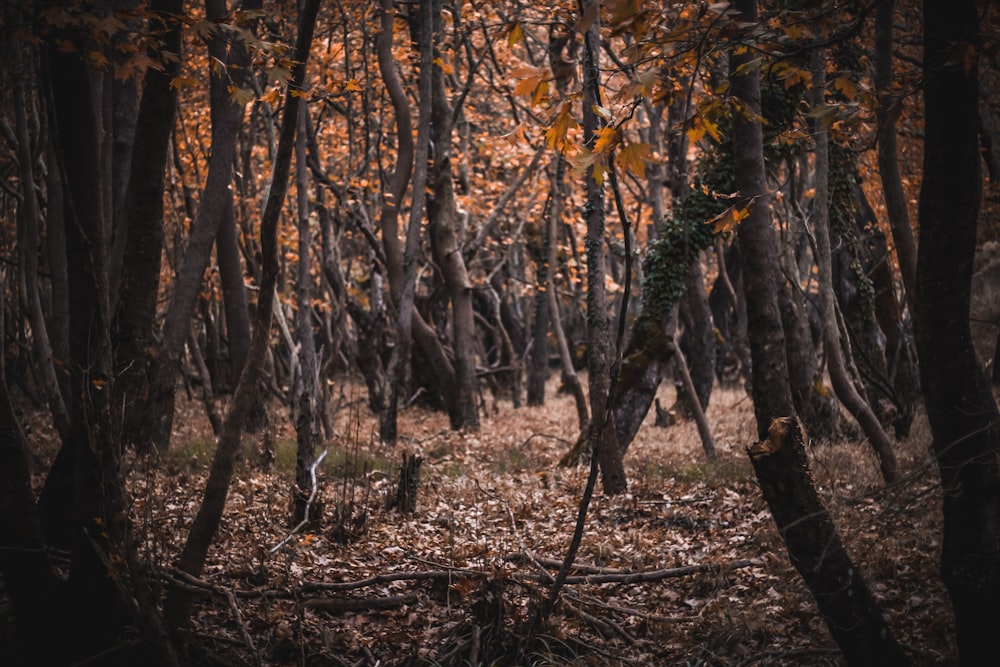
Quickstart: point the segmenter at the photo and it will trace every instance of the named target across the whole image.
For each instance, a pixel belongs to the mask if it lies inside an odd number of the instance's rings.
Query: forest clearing
[[[680,2],[649,0],[37,0],[0,6],[0,664],[62,667],[692,665],[993,665],[1000,604],[1000,40],[997,2],[883,0]]]

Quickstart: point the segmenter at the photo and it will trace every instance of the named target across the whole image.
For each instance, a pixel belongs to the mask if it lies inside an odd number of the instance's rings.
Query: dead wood
[[[417,598],[416,592],[402,595],[363,599],[349,598],[318,598],[305,601],[304,606],[308,609],[319,610],[332,613],[367,611],[393,609],[415,602]]]

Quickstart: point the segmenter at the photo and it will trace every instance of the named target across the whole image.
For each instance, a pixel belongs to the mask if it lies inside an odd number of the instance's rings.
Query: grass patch
[[[709,483],[714,482],[731,483],[745,480],[753,477],[753,471],[749,462],[739,459],[723,459],[712,462],[706,461],[702,463],[679,466],[647,461],[642,467],[643,475],[649,479],[660,480],[671,480],[683,483]]]
[[[209,469],[217,446],[214,438],[206,438],[202,437],[183,443],[174,443],[167,452],[161,454],[164,463],[181,471],[191,473],[202,472]]]

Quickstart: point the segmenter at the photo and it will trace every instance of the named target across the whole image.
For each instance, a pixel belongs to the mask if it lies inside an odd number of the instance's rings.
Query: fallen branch
[[[304,604],[305,608],[333,613],[394,609],[416,601],[418,596],[412,592],[402,595],[363,599],[349,598],[319,598],[306,600]]]
[[[176,568],[158,571],[159,576],[172,584],[193,592],[226,596],[231,593],[237,597],[249,597],[279,599],[298,598],[309,593],[323,591],[341,592],[401,581],[429,581],[454,579],[456,575],[471,578],[487,578],[496,576],[497,571],[450,568],[437,570],[394,572],[375,575],[364,579],[340,582],[306,582],[293,589],[259,589],[243,590],[226,588],[198,578]],[[566,584],[604,584],[608,583],[627,584],[652,582],[698,574],[727,572],[752,566],[751,560],[743,559],[724,564],[703,564],[639,572],[598,573],[566,577]],[[551,582],[552,576],[546,573],[526,573],[510,572],[505,574],[507,579],[545,583]]]
[[[599,574],[575,576],[566,576],[564,584],[596,584],[615,583],[626,584],[650,582],[702,573],[718,573],[748,567],[753,564],[748,560],[740,560],[724,565],[696,565],[642,572],[614,574]],[[543,576],[528,574],[516,575],[531,580],[545,582],[551,580],[547,575]]]
[[[539,556],[529,551],[519,551],[506,555],[504,560],[508,562],[518,563],[531,562],[542,565],[549,568],[559,568],[562,564],[561,560]],[[596,574],[629,574],[621,569],[595,566],[577,563],[574,563],[573,570],[579,573]]]

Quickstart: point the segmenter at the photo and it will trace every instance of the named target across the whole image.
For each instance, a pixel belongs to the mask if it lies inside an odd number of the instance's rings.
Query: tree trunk
[[[614,353],[611,340],[605,280],[606,248],[605,235],[605,206],[603,178],[599,179],[595,166],[591,165],[586,172],[586,199],[584,214],[587,229],[585,243],[587,262],[587,348],[589,397],[594,433],[594,454],[600,465],[604,493],[612,495],[624,492],[627,487],[621,452],[616,441],[614,423],[608,420],[611,365],[609,355]],[[584,36],[583,73],[583,142],[585,147],[593,148],[601,121],[595,109],[601,103],[599,58],[600,50],[600,20],[597,0],[588,0],[584,5],[583,13],[594,17]]]
[[[809,473],[802,432],[796,420],[791,417],[773,420],[765,439],[747,448],[761,488],[794,565],[810,589],[830,632],[842,651],[847,665],[908,665],[909,661],[893,636],[863,578],[845,550],[831,518],[817,495]]]
[[[232,197],[228,197],[224,204],[222,221],[216,240],[216,255],[224,301],[229,363],[229,379],[228,388],[234,387],[244,366],[250,343],[250,322],[243,267],[241,262],[235,213]]]
[[[298,115],[298,125],[295,144],[298,227],[298,258],[296,288],[297,311],[296,320],[300,374],[299,381],[294,383],[293,400],[293,413],[297,412],[296,426],[297,438],[295,485],[293,492],[294,508],[291,525],[295,526],[304,520],[312,521],[313,517],[306,517],[307,505],[312,489],[311,468],[316,458],[316,442],[319,438],[320,421],[318,412],[323,409],[319,399],[319,370],[312,323],[313,312],[312,301],[310,205],[308,189],[309,176],[306,153],[307,121],[308,106],[301,103]]]
[[[476,333],[474,320],[472,286],[469,278],[459,242],[458,214],[455,200],[451,153],[454,111],[447,98],[444,76],[441,65],[432,68],[431,121],[431,141],[434,148],[431,172],[428,179],[429,193],[427,204],[427,213],[432,249],[436,264],[440,267],[451,302],[452,346],[454,353],[455,392],[444,392],[452,428],[479,431],[478,398],[479,394],[476,373]],[[433,18],[435,25],[440,21],[440,6],[435,0]],[[435,26],[434,35],[436,44],[438,31]],[[425,167],[418,161],[417,170]],[[435,59],[441,57],[435,48]]]
[[[164,238],[163,223],[164,211],[163,202],[164,182],[170,139],[176,113],[176,101],[170,84],[180,69],[179,60],[165,63],[163,69],[149,68],[145,74],[133,149],[142,158],[131,161],[132,168],[124,203],[125,248],[112,329],[116,373],[115,402],[123,407],[122,445],[134,444],[139,430],[142,409],[149,390],[148,370],[153,358],[151,354]],[[180,54],[181,46],[180,26],[171,18],[182,12],[182,0],[162,0],[150,6],[168,27],[161,37],[164,49]]]
[[[52,348],[44,315],[38,281],[39,272],[38,259],[39,225],[40,213],[36,196],[33,161],[25,107],[26,101],[24,93],[23,73],[18,71],[14,75],[12,102],[15,113],[15,130],[17,141],[17,159],[22,188],[22,205],[18,212],[18,245],[20,263],[21,288],[28,306],[32,335],[34,364],[37,370],[43,394],[49,407],[55,427],[61,438],[65,441],[69,430],[69,418],[56,373]],[[23,67],[20,45],[15,43],[12,48],[15,68],[19,70]]]
[[[378,35],[376,47],[380,72],[395,113],[397,146],[397,160],[387,194],[384,198],[379,221],[381,230],[391,294],[397,312],[401,312],[401,302],[405,277],[404,249],[399,238],[398,213],[413,169],[414,149],[412,123],[408,99],[396,73],[392,50],[394,17],[393,12],[393,0],[381,0],[381,30]],[[429,360],[440,389],[448,404],[456,404],[454,393],[456,389],[455,370],[435,332],[416,309],[411,307],[407,308],[414,322],[406,324],[414,341]],[[386,409],[380,421],[381,438],[386,442],[395,442],[395,422],[398,405],[392,393],[399,389],[390,377]]]
[[[177,568],[195,576],[200,575],[222,517],[230,484],[240,450],[243,427],[255,400],[259,382],[263,376],[265,357],[269,344],[279,268],[277,230],[279,217],[287,191],[300,99],[294,92],[301,90],[305,79],[305,70],[321,0],[307,0],[300,14],[294,52],[289,56],[296,60],[285,97],[278,149],[274,161],[271,189],[261,219],[262,280],[255,317],[254,333],[245,368],[241,375],[223,425],[222,435],[215,453],[201,504],[177,563]],[[192,593],[174,585],[170,589],[163,609],[168,628],[175,631],[189,622],[193,599]]]
[[[697,253],[686,278],[684,296],[681,301],[681,312],[685,317],[685,329],[678,342],[687,360],[691,380],[702,412],[707,409],[713,387],[715,374],[715,348],[716,342],[714,324],[704,284],[704,276],[701,265],[701,253]],[[686,388],[680,395],[680,404],[687,416],[694,417],[698,412]]]
[[[888,216],[908,307],[913,314],[915,306],[914,295],[916,275],[916,248],[899,170],[896,125],[902,109],[902,99],[892,91],[893,75],[893,19],[895,0],[883,0],[876,6],[875,41],[875,82],[879,103],[876,113],[879,174],[881,178]]]
[[[227,89],[230,85],[240,87],[245,80],[250,61],[244,44],[236,39],[226,53],[227,41],[221,31],[215,31],[209,41],[209,57],[227,63],[227,79],[212,72],[210,78],[212,117],[212,147],[207,178],[197,214],[185,250],[182,266],[175,279],[174,290],[163,326],[163,332],[151,392],[148,431],[141,436],[161,450],[169,446],[174,407],[174,384],[180,368],[183,345],[213,246],[222,223],[227,200],[232,201],[230,188],[237,138],[243,117],[244,107],[231,99]],[[206,0],[206,16],[209,21],[223,20],[226,15],[225,0]],[[246,13],[261,7],[261,0],[251,0],[242,7]]]
[[[434,11],[429,0],[416,10],[421,14],[418,22],[425,29],[416,36],[420,51],[419,104],[420,111],[415,159],[417,167],[414,175],[411,202],[411,216],[407,232],[405,250],[400,251],[395,229],[396,215],[392,215],[392,229],[382,228],[391,278],[395,268],[404,270],[390,286],[396,297],[397,313],[397,337],[388,366],[387,377],[389,388],[385,409],[380,417],[380,436],[383,442],[393,444],[397,438],[397,418],[400,387],[405,365],[410,358],[411,336],[419,318],[414,307],[416,283],[416,256],[419,248],[420,230],[425,210],[431,128],[432,102],[434,79],[431,73],[433,56],[432,31]],[[388,43],[380,42],[380,66],[383,52],[391,48],[391,0],[383,0],[383,32],[388,31]],[[397,123],[405,117],[409,123],[409,106],[397,106]],[[383,71],[383,78],[389,77],[399,85],[390,61]],[[386,224],[386,213],[383,209],[383,224]]]
[[[875,315],[886,340],[884,348],[887,375],[883,392],[888,390],[896,411],[893,423],[897,439],[907,438],[920,401],[919,372],[909,336],[909,327],[902,317],[900,305],[896,297],[893,276],[886,239],[877,226],[877,219],[860,185],[855,185],[859,206],[857,220],[859,231],[862,235],[860,246],[862,263],[866,275],[870,276],[874,290]]]
[[[926,116],[923,173],[919,204],[919,243],[914,326],[923,393],[943,488],[944,538],[942,548],[942,572],[955,612],[960,657],[963,664],[990,664],[996,656],[995,634],[1000,618],[1000,415],[984,374],[977,361],[969,327],[970,291],[982,184],[977,129],[978,89],[978,9],[974,0],[961,0],[952,3],[924,2],[924,107]]]
[[[752,394],[759,437],[764,440],[773,418],[794,416],[795,412],[789,385],[784,337],[778,304],[777,245],[771,222],[770,205],[764,165],[762,129],[760,120],[761,106],[759,71],[752,61],[756,56],[751,51],[734,49],[730,57],[730,84],[733,95],[746,106],[747,112],[734,114],[733,141],[737,190],[741,195],[737,206],[748,211],[748,215],[738,227],[738,237],[743,268],[742,272],[746,302],[752,369]],[[756,0],[738,0],[734,6],[747,24],[757,24]]]
[[[840,400],[854,418],[858,421],[878,459],[881,473],[887,483],[892,483],[899,477],[892,445],[875,414],[856,388],[848,371],[837,317],[833,281],[829,213],[830,209],[829,166],[829,135],[826,128],[818,127],[814,129],[816,140],[816,190],[813,219],[815,227],[816,261],[819,272],[819,292],[820,314],[823,325],[824,350],[826,355],[828,370],[834,390]],[[821,53],[817,52],[814,56],[814,73],[818,94],[814,104],[819,108],[823,103],[823,67],[825,62]]]
[[[0,570],[13,609],[17,645],[13,653],[26,664],[33,662],[56,662],[60,645],[50,640],[54,609],[60,613],[60,606],[52,599],[58,579],[42,537],[38,511],[31,485],[31,461],[30,446],[15,414],[5,380],[4,355],[0,355]],[[3,301],[4,287],[0,281],[0,331],[3,331]]]

